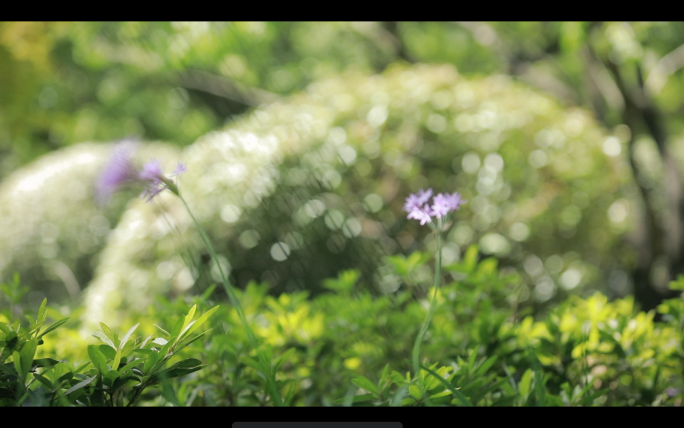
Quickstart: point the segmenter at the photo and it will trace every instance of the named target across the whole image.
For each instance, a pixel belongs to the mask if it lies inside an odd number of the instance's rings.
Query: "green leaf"
[[[159,352],[153,351],[149,351],[151,352],[147,359],[145,360],[143,368],[143,373],[148,374],[149,372],[159,360],[161,358],[161,354]]]
[[[96,375],[91,377],[84,380],[84,381],[80,382],[69,389],[65,392],[65,395],[68,395],[74,392],[83,388],[93,382],[98,376]]]
[[[162,346],[166,345],[168,342],[169,341],[164,338],[160,337],[158,337],[153,340],[152,339],[152,343]]]
[[[183,360],[174,364],[170,367],[170,369],[177,368],[187,368],[199,366],[203,363],[199,359],[193,358],[189,358],[184,360]]]
[[[197,305],[193,305],[189,312],[188,313],[184,318],[183,320],[183,324],[180,332],[178,335],[177,341],[181,341],[183,334],[186,330],[191,322],[192,318],[193,318],[196,311]]]
[[[459,391],[450,383],[448,382],[441,376],[432,370],[424,366],[420,367],[425,370],[451,391],[459,402],[465,406],[472,406],[472,403]]]
[[[170,337],[170,333],[168,332],[164,329],[158,325],[156,324],[152,324],[164,333],[167,337]]]
[[[392,407],[396,407],[401,406],[402,402],[402,401],[408,392],[408,388],[404,385],[399,388],[392,399],[390,403],[391,408]]]
[[[32,373],[33,377],[50,390],[50,391],[53,390],[54,386],[51,381],[41,374],[37,373]]]
[[[198,340],[204,336],[207,332],[211,330],[210,328],[209,330],[208,330],[193,338],[186,342],[181,343],[180,345],[174,348],[174,352],[178,352],[192,343]]]
[[[144,367],[147,368],[148,364],[150,358],[154,358],[156,360],[152,363],[151,368],[144,370],[146,374],[153,373],[157,371],[164,363],[170,348],[174,342],[175,338],[176,337],[172,337],[167,344],[162,347],[157,355],[151,355],[145,363]]]
[[[203,293],[200,298],[200,301],[204,302],[205,301],[206,301],[216,288],[217,286],[217,284],[211,284]]]
[[[116,380],[119,376],[119,372],[116,370],[110,370],[104,375],[103,380],[104,384],[111,388]]]
[[[21,372],[22,381],[25,381],[26,377],[27,377],[31,367],[38,343],[38,339],[33,339],[26,342],[22,348],[20,353],[21,357]]]
[[[173,328],[171,333],[171,337],[173,337],[178,338],[184,326],[184,317],[180,317],[177,321]]]
[[[139,365],[144,363],[144,359],[137,359],[129,363],[119,370],[120,374],[122,375],[133,368]]]
[[[20,377],[22,376],[22,372],[21,357],[19,352],[16,351],[12,353],[13,359],[13,364],[16,372]],[[26,378],[25,377],[22,378],[22,384],[24,380]]]
[[[374,383],[367,378],[363,376],[359,375],[354,377],[351,381],[356,386],[374,394],[375,395],[379,395],[379,391]]]
[[[519,384],[518,389],[521,396],[526,400],[530,392],[531,383],[532,379],[532,370],[528,368],[523,375]]]
[[[120,342],[119,346],[116,350],[122,351],[126,343],[135,330],[139,327],[139,323],[131,327],[123,337]]]
[[[497,356],[492,356],[483,363],[477,370],[474,375],[475,377],[479,377],[484,375],[489,368],[494,364],[495,364],[498,358]]]
[[[69,317],[65,318],[57,321],[51,325],[44,331],[35,338],[40,338],[43,336],[59,327],[65,323],[71,318]]]
[[[99,349],[102,354],[109,360],[113,360],[115,358],[116,354],[116,350],[110,346],[106,344],[101,344],[103,345],[99,345]]]
[[[118,349],[116,352],[114,360],[112,362],[112,369],[117,369],[120,363],[122,356],[122,349]]]
[[[186,335],[188,336],[193,333],[196,329],[207,321],[210,316],[216,312],[219,308],[219,306],[217,305],[209,310],[200,317],[198,319],[192,326],[193,327],[189,328]]]
[[[73,379],[74,373],[70,371],[69,371],[58,378],[58,382],[67,382]]]
[[[38,322],[34,324],[27,330],[21,335],[20,339],[24,339],[29,337],[32,333],[40,328],[44,322],[45,321],[41,322]]]
[[[100,325],[102,330],[105,335],[111,342],[115,344],[116,340],[115,336],[109,327],[105,324],[101,322],[99,323]],[[113,348],[117,349],[117,346],[113,346]]]
[[[86,362],[80,366],[75,370],[73,371],[74,375],[78,374],[86,368],[92,362]]]
[[[181,341],[185,337],[188,330],[191,329],[196,322],[197,321],[192,321],[184,327],[180,334],[180,339]]]
[[[477,261],[478,249],[477,245],[472,244],[467,250],[463,260],[463,263],[466,268],[468,272],[472,272],[475,267]]]
[[[50,358],[43,358],[39,359],[34,359],[33,362],[33,367],[37,367],[46,368],[51,367],[59,363],[60,361]]]
[[[107,366],[106,361],[104,355],[100,351],[98,345],[89,345],[87,349],[90,358],[93,364],[98,370],[99,372],[104,374],[108,372],[109,370]]]
[[[189,368],[177,368],[164,370],[157,373],[150,377],[150,382],[153,383],[159,382],[166,379],[170,379],[186,375],[200,370],[207,366],[205,365]]]
[[[381,376],[381,381],[387,380],[387,378],[390,372],[390,366],[388,362],[383,369]]]
[[[418,385],[410,385],[408,390],[410,395],[417,401],[421,400],[421,399],[423,395]]]
[[[41,323],[44,322],[47,316],[46,308],[47,302],[47,298],[44,298],[39,308],[39,309],[36,320],[37,323]]]

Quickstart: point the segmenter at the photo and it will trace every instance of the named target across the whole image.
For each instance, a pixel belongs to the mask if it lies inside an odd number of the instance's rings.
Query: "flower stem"
[[[253,348],[257,348],[257,343],[256,338],[249,325],[240,302],[235,293],[232,286],[229,282],[218,259],[217,254],[214,248],[204,230],[193,214],[184,198],[179,195],[178,196],[185,206],[200,234],[204,243],[219,271],[224,288],[231,302],[235,308],[248,336],[250,344]]]
[[[412,357],[414,373],[415,378],[419,378],[419,374],[420,364],[419,360],[420,354],[420,347],[424,336],[427,331],[436,307],[437,293],[441,279],[441,230],[437,230],[435,231],[437,242],[437,249],[435,261],[435,269],[434,290],[429,309],[428,314],[419,331],[418,335],[414,344]]]

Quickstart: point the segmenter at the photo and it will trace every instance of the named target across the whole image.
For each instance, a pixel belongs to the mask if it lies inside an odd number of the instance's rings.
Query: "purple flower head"
[[[449,208],[452,211],[458,210],[463,203],[468,202],[463,200],[461,196],[458,192],[454,192],[454,193],[450,195],[448,194],[445,195]]]
[[[163,176],[163,171],[158,160],[154,159],[145,164],[142,171],[139,174],[139,179],[150,182],[160,181]]]
[[[177,194],[178,190],[174,181],[165,176],[159,160],[153,159],[145,164],[141,170],[132,160],[133,145],[128,142],[123,142],[116,148],[96,187],[96,198],[100,204],[106,203],[114,192],[119,191],[124,185],[135,184],[144,186],[144,190],[141,196],[149,202],[162,191],[168,189]],[[172,174],[178,176],[187,170],[180,162]]]
[[[451,212],[459,209],[463,202],[460,194],[456,192],[452,194],[444,194],[440,193],[433,197],[432,206],[427,203],[433,193],[432,188],[425,191],[422,189],[416,194],[410,194],[407,198],[403,209],[410,214],[406,218],[419,220],[421,225],[432,222],[432,218],[438,218],[442,219]]]
[[[135,148],[131,141],[124,141],[117,146],[103,172],[96,186],[95,195],[98,202],[102,204],[108,202],[112,194],[119,190],[120,188],[137,180],[138,176],[138,170],[132,160],[132,154]]]
[[[169,175],[179,176],[185,172],[187,171],[187,170],[184,164],[180,162],[179,162],[176,167],[175,170]]]
[[[419,220],[421,225],[431,222],[431,216],[429,211],[429,207],[426,205],[422,208],[416,207],[410,211],[407,217],[409,219],[414,219]]]
[[[450,210],[450,202],[444,194],[441,193],[436,195],[433,199],[432,212],[434,216],[444,217]]]
[[[431,188],[426,190],[420,189],[417,194],[411,194],[407,197],[406,202],[404,208],[405,211],[410,212],[415,209],[420,209],[426,204],[433,192]]]

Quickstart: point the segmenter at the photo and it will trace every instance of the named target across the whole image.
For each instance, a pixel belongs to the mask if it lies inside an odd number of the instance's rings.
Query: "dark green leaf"
[[[33,377],[50,390],[51,390],[55,387],[54,386],[51,381],[41,374],[36,373],[32,373]]]
[[[87,378],[86,380],[80,382],[69,389],[65,392],[65,395],[68,395],[78,390],[83,388],[93,382],[98,376],[96,376],[98,375]]]

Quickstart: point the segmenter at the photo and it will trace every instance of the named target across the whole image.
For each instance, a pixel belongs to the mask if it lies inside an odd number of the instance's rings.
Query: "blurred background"
[[[456,263],[469,245],[477,244],[482,255],[495,256],[508,273],[518,271],[525,286],[519,301],[537,310],[570,294],[586,294],[598,289],[614,297],[633,294],[643,309],[653,309],[667,294],[667,283],[684,271],[684,206],[681,171],[684,166],[683,102],[684,24],[663,22],[425,23],[403,22],[299,23],[234,22],[76,23],[2,22],[0,34],[0,281],[19,271],[39,304],[42,296],[75,301],[94,278],[108,237],[131,206],[121,197],[108,212],[89,204],[90,184],[102,162],[84,168],[90,159],[104,160],[112,142],[129,137],[157,143],[170,159],[214,131],[236,129],[262,137],[280,125],[296,131],[283,155],[271,162],[274,185],[253,204],[248,198],[216,206],[214,236],[239,287],[252,280],[268,282],[274,293],[304,289],[320,293],[322,280],[349,268],[361,269],[366,284],[383,294],[407,285],[383,271],[388,256],[435,249],[427,229],[405,220],[401,207],[407,194],[428,187],[447,192],[459,191],[467,201],[442,253],[447,263]],[[188,282],[177,279],[184,273],[157,248],[135,257],[157,282],[175,281],[177,293],[212,280],[207,255],[196,254]],[[297,122],[324,121],[322,135],[297,128]],[[245,158],[241,165],[255,171],[260,159]],[[326,170],[319,167],[329,150],[335,153]],[[430,282],[430,271],[417,273],[416,282]],[[285,119],[285,112],[296,112],[301,116]]]

